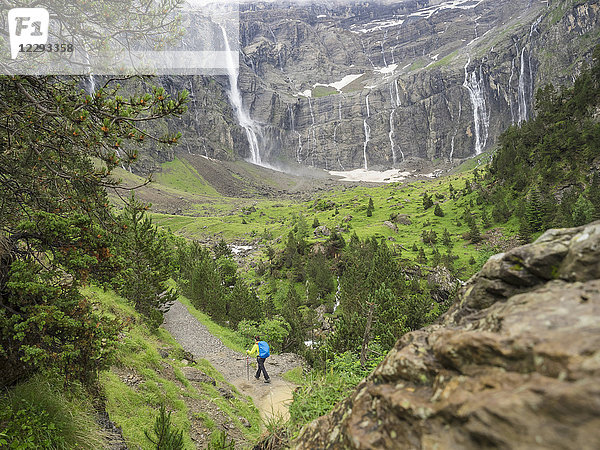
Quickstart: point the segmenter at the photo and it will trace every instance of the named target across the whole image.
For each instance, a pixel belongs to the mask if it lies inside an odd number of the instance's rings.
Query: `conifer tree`
[[[435,215],[439,217],[443,217],[444,215],[444,213],[440,205],[438,204],[436,204],[434,211],[434,215]]]
[[[595,209],[592,203],[581,193],[578,198],[573,207],[572,218],[574,226],[581,226],[591,222],[593,218],[595,213]]]
[[[449,248],[452,246],[452,242],[450,234],[447,229],[446,227],[444,230],[442,244],[443,242],[443,245]]]
[[[535,188],[530,194],[527,200],[525,207],[525,216],[528,223],[529,229],[533,232],[537,232],[542,230],[544,213],[543,208],[541,197],[539,191]]]
[[[373,213],[374,209],[374,205],[373,200],[372,198],[369,198],[369,201],[366,213],[367,217],[371,217]]]

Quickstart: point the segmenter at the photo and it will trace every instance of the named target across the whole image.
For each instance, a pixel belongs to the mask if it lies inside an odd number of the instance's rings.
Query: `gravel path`
[[[295,367],[302,366],[302,361],[297,355],[289,354],[273,355],[266,360],[265,367],[272,380],[272,384],[264,384],[262,378],[258,381],[252,377],[256,370],[255,361],[250,370],[250,380],[247,379],[246,364],[246,355],[232,350],[227,347],[216,337],[209,332],[207,328],[191,315],[182,303],[176,301],[165,315],[163,326],[179,343],[186,350],[193,354],[195,358],[202,358],[207,360],[224,376],[227,381],[235,386],[243,393],[252,397],[254,402],[261,412],[261,416],[265,419],[275,414],[288,415],[287,407],[291,399],[295,385],[284,380],[281,375],[285,372]]]

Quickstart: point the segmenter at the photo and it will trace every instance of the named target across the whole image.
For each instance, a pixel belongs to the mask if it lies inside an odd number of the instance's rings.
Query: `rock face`
[[[245,108],[256,125],[261,161],[268,163],[296,163],[334,170],[361,168],[417,167],[416,161],[450,162],[470,157],[494,145],[501,131],[532,116],[534,91],[549,82],[560,85],[570,83],[585,60],[590,60],[600,24],[600,0],[408,0],[364,2],[253,2],[240,4],[240,71],[238,82]],[[194,154],[225,160],[252,156],[247,135],[238,123],[228,97],[229,77],[163,77],[161,82],[171,91],[185,89],[191,92],[189,110],[182,120],[170,124],[184,135],[174,153]],[[155,149],[151,153],[156,162],[172,159],[174,154]],[[136,169],[147,172],[151,164],[146,162]]]
[[[392,449],[508,448],[581,449],[600,449],[600,221],[581,228],[548,231],[534,243],[494,256],[463,288],[458,301],[438,324],[405,335],[374,372],[358,386],[354,394],[327,415],[306,426],[294,444],[297,449],[329,448]]]

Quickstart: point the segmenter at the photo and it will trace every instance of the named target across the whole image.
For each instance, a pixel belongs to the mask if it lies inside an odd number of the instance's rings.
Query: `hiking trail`
[[[282,374],[293,368],[301,366],[301,360],[297,355],[289,354],[272,355],[266,360],[265,367],[271,379],[271,384],[265,384],[262,375],[259,381],[254,378],[256,371],[256,357],[250,357],[250,379],[247,380],[246,355],[235,351],[227,347],[202,324],[190,314],[186,307],[177,300],[165,315],[163,326],[185,350],[191,353],[195,358],[208,360],[214,368],[222,374],[228,383],[232,384],[244,395],[250,396],[260,412],[261,418],[266,422],[270,417],[282,415],[286,420],[289,416],[288,407],[291,402],[296,385],[283,379]]]

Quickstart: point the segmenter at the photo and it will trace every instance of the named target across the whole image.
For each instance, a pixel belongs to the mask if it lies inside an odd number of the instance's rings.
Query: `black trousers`
[[[265,380],[269,380],[269,376],[264,366],[265,359],[258,356],[257,357],[257,362],[258,368],[255,376],[258,380],[259,376],[260,378],[261,370],[264,375]]]

